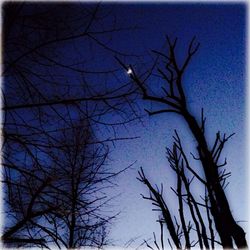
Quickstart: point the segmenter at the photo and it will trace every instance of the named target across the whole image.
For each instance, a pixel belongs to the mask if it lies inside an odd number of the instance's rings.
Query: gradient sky
[[[204,3],[175,4],[159,2],[160,3],[103,3],[102,8],[112,9],[116,17],[117,27],[137,27],[137,29],[120,32],[119,35],[114,35],[109,42],[110,47],[128,53],[143,55],[144,61],[150,61],[151,49],[160,50],[166,43],[165,36],[167,35],[172,38],[179,37],[176,49],[180,60],[185,52],[188,44],[194,35],[201,44],[200,48],[190,64],[184,77],[184,88],[187,94],[187,100],[189,107],[196,116],[200,116],[201,107],[203,107],[207,121],[206,133],[211,146],[218,130],[227,134],[236,133],[226,146],[224,153],[228,161],[227,169],[233,173],[226,191],[236,221],[247,221],[246,187],[247,179],[246,150],[246,106],[246,13],[246,4],[240,4]],[[157,184],[164,183],[165,195],[171,211],[178,209],[173,201],[175,197],[169,187],[174,184],[175,176],[169,168],[166,157],[166,147],[172,147],[174,129],[177,129],[187,150],[187,155],[194,145],[194,141],[190,134],[186,125],[181,118],[173,114],[165,114],[148,118],[145,113],[143,124],[139,123],[127,125],[126,130],[122,127],[119,131],[119,136],[140,136],[138,140],[117,142],[112,150],[110,167],[116,170],[124,168],[136,161],[131,169],[117,177],[118,186],[111,191],[111,195],[122,194],[112,201],[114,211],[121,211],[120,215],[111,228],[110,236],[116,245],[122,246],[131,239],[138,237],[132,245],[134,247],[138,246],[146,239],[152,238],[152,233],[159,231],[159,226],[156,222],[159,214],[151,211],[152,207],[151,203],[142,199],[140,194],[148,194],[147,188],[136,179],[138,170],[142,165],[146,175],[152,182]],[[75,45],[82,47],[72,60],[77,57],[81,58],[81,53],[85,54],[92,53],[97,60],[93,61],[93,66],[107,62],[112,63],[112,67],[120,67],[111,54],[107,59],[106,54],[100,55],[98,49],[91,51],[84,42],[78,40],[65,45],[65,49],[61,56],[67,63],[75,50]],[[137,60],[133,57],[122,58],[128,63],[134,64]],[[124,79],[128,76],[124,72],[119,71],[116,75]],[[140,109],[151,106],[147,103],[139,101]],[[240,222],[241,226],[247,231],[247,222]],[[72,83],[80,81],[80,77],[72,78]],[[115,85],[115,81],[109,78],[111,87]],[[109,132],[101,131],[102,135]],[[139,71],[144,71],[140,68],[135,68]]]
[[[126,34],[122,34],[113,40],[113,47],[141,54],[149,53],[150,49],[160,49],[165,42],[165,35],[180,38],[176,49],[180,51],[180,57],[188,43],[194,35],[201,44],[199,51],[195,56],[189,67],[185,76],[185,88],[187,92],[189,106],[195,115],[200,115],[200,108],[203,107],[207,118],[207,135],[211,143],[214,139],[217,129],[228,134],[235,132],[236,134],[226,146],[225,153],[228,163],[227,169],[233,173],[226,191],[234,215],[237,221],[247,221],[247,216],[245,194],[247,168],[245,154],[246,143],[245,112],[246,92],[245,88],[246,24],[246,6],[242,4],[203,4],[199,3],[181,4],[160,3],[150,4],[137,3],[131,4],[114,4],[114,10],[118,17],[117,24],[128,25],[137,25],[142,29]],[[152,238],[152,231],[158,231],[158,226],[155,221],[158,217],[157,213],[151,211],[151,203],[140,198],[140,193],[147,194],[146,188],[135,180],[139,166],[143,166],[146,175],[157,184],[164,183],[166,191],[171,198],[169,187],[174,177],[167,166],[167,161],[165,157],[165,146],[171,146],[173,132],[176,127],[184,140],[191,145],[192,143],[186,126],[182,124],[182,120],[174,115],[164,114],[156,117],[146,118],[143,126],[138,125],[130,128],[131,135],[142,136],[137,142],[117,145],[114,152],[119,158],[119,163],[114,155],[114,165],[125,165],[137,160],[134,170],[130,171],[119,178],[119,186],[118,191],[122,191],[122,195],[115,203],[123,208],[122,213],[111,232],[111,237],[117,240],[117,244],[121,244],[136,236],[140,237],[136,242],[141,243],[143,239]],[[240,223],[246,231],[247,222]],[[170,209],[176,209],[174,204],[170,204]]]

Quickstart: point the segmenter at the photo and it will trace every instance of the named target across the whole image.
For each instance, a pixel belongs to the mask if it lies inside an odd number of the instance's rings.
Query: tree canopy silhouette
[[[230,209],[230,206],[224,191],[227,177],[231,175],[224,168],[227,163],[226,159],[222,162],[221,155],[225,144],[232,135],[226,136],[226,134],[222,135],[220,131],[216,134],[213,146],[209,144],[205,134],[206,120],[203,109],[201,109],[201,117],[200,122],[191,112],[187,103],[187,98],[184,85],[183,77],[193,57],[198,51],[200,44],[196,42],[195,36],[189,43],[185,57],[181,63],[176,56],[177,38],[172,41],[167,35],[166,40],[168,47],[168,51],[164,52],[156,50],[151,51],[157,55],[157,60],[151,69],[147,70],[148,74],[141,76],[138,74],[132,65],[128,66],[118,58],[117,59],[120,64],[126,71],[130,70],[130,77],[139,89],[143,100],[158,104],[162,108],[157,110],[145,110],[151,116],[166,113],[175,113],[183,118],[196,142],[197,157],[193,156],[195,160],[201,163],[205,178],[200,177],[198,173],[193,169],[189,163],[182,147],[180,139],[176,132],[173,149],[167,149],[169,163],[172,169],[176,172],[177,180],[177,186],[175,192],[178,198],[179,204],[179,216],[181,223],[174,223],[167,206],[167,202],[163,201],[162,195],[162,191],[154,188],[145,176],[143,169],[139,173],[140,177],[139,180],[145,184],[150,191],[150,197],[143,197],[152,201],[158,207],[162,213],[163,219],[167,226],[172,239],[177,249],[181,247],[180,237],[184,234],[185,242],[185,248],[189,248],[193,246],[189,236],[192,226],[186,223],[184,214],[183,199],[188,204],[198,237],[198,241],[195,241],[195,246],[198,242],[202,249],[203,245],[208,248],[208,240],[210,240],[213,249],[215,244],[214,233],[211,224],[211,217],[208,215],[211,213],[216,230],[220,238],[220,244],[225,248],[233,248],[234,242],[238,248],[247,248],[247,244],[244,231],[235,220]],[[200,205],[193,197],[189,187],[193,179],[188,180],[185,173],[187,170],[191,172],[193,176],[203,184],[207,193],[203,198],[206,203],[201,205],[207,209],[208,221],[208,225],[211,235],[209,238],[205,232],[205,225],[200,215],[199,208]],[[162,83],[160,91],[152,91],[153,82],[152,77],[157,77],[161,79]]]
[[[131,90],[126,86],[110,87],[107,82],[116,70],[112,65],[94,63],[102,54],[103,58],[111,53],[124,54],[109,46],[107,40],[117,33],[130,29],[126,27],[117,27],[115,15],[109,10],[101,7],[100,3],[88,4],[71,4],[42,3],[38,4],[22,2],[18,3],[6,2],[3,6],[3,74],[4,79],[3,100],[3,169],[5,223],[2,238],[4,245],[14,247],[32,246],[48,248],[52,246],[71,248],[77,248],[83,246],[92,246],[100,248],[108,242],[107,236],[111,222],[118,212],[105,213],[104,210],[111,198],[106,191],[112,186],[114,177],[127,168],[113,170],[108,167],[109,143],[130,139],[117,136],[115,132],[118,125],[123,125],[133,120],[132,115],[120,110]],[[105,133],[103,127],[113,128],[114,134]],[[107,121],[110,115],[118,117],[116,121]],[[98,51],[97,56],[93,51]]]

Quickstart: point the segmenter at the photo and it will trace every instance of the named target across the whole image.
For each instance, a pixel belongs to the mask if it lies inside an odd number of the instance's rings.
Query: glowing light
[[[127,74],[131,75],[132,73],[132,69],[130,67],[127,71]]]

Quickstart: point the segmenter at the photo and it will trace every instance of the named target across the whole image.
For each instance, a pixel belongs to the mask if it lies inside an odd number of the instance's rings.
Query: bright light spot
[[[127,74],[131,75],[132,73],[132,69],[130,67],[127,71]]]

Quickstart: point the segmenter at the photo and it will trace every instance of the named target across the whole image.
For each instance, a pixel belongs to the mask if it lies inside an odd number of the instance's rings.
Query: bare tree
[[[6,243],[19,245],[26,244],[39,244],[46,247],[50,243],[56,244],[58,247],[75,248],[82,246],[90,246],[101,247],[107,243],[106,233],[107,227],[115,215],[103,214],[102,209],[109,200],[107,196],[105,190],[112,185],[112,178],[119,173],[107,172],[106,162],[109,151],[107,146],[101,143],[99,145],[95,143],[93,132],[90,127],[85,118],[80,126],[74,125],[71,131],[62,131],[59,140],[60,149],[55,149],[51,148],[50,152],[46,155],[47,166],[39,169],[34,165],[29,168],[29,173],[20,168],[21,175],[17,178],[13,177],[13,173],[6,175],[6,183],[9,187],[8,193],[10,197],[8,200],[10,208],[8,211],[10,216],[16,216],[9,222],[10,226],[5,231],[2,238]]]
[[[143,169],[139,172],[140,179],[139,177],[138,179],[147,186],[150,191],[150,196],[148,197],[143,196],[144,199],[151,200],[153,205],[157,207],[156,211],[160,211],[163,217],[158,221],[162,224],[166,224],[168,229],[171,240],[168,237],[167,241],[172,249],[172,240],[177,249],[185,248],[189,249],[196,246],[198,244],[202,250],[205,246],[206,250],[210,248],[214,249],[214,243],[221,244],[218,240],[215,240],[212,223],[210,216],[210,208],[207,203],[207,197],[203,195],[200,196],[201,202],[196,199],[191,187],[191,183],[196,189],[207,190],[206,185],[206,181],[197,174],[190,165],[181,143],[179,136],[176,131],[175,139],[172,149],[167,148],[167,156],[170,168],[176,173],[176,187],[171,187],[172,191],[177,195],[177,201],[178,213],[171,215],[168,208],[168,204],[170,204],[170,200],[164,198],[167,191],[163,192],[163,184],[161,184],[161,189],[153,187],[145,176]],[[165,238],[167,234],[163,235],[163,231],[161,228],[161,242]],[[227,175],[223,177],[224,181],[228,177]],[[196,178],[198,183],[194,183]],[[201,183],[203,188],[199,188]],[[167,210],[168,217],[165,216]]]
[[[177,114],[183,118],[188,126],[197,144],[197,151],[198,155],[197,159],[202,165],[205,176],[205,185],[207,190],[210,207],[209,211],[211,212],[216,229],[220,237],[221,243],[224,248],[233,248],[233,240],[238,248],[246,248],[247,244],[244,230],[238,225],[233,216],[226,196],[224,190],[225,178],[228,174],[221,170],[226,165],[227,161],[221,162],[221,154],[225,144],[232,135],[228,136],[221,136],[220,132],[217,133],[214,144],[210,146],[205,135],[205,119],[202,108],[201,122],[191,113],[187,104],[187,98],[183,86],[183,76],[192,58],[198,50],[200,44],[195,42],[195,37],[193,38],[188,47],[186,56],[182,63],[177,61],[176,53],[177,37],[173,42],[166,36],[168,48],[167,53],[159,51],[153,50],[158,58],[152,69],[147,70],[147,74],[139,76],[132,65],[127,66],[119,59],[117,59],[124,69],[128,72],[130,77],[139,89],[143,100],[158,104],[162,109],[152,111],[146,110],[149,115],[154,115],[166,113],[173,113]],[[153,92],[147,84],[155,75],[162,80],[161,91]],[[176,168],[177,173],[180,177],[179,168]],[[193,173],[197,178],[197,175],[194,171]],[[180,197],[180,193],[177,195]]]
[[[118,32],[129,30],[129,27],[116,27],[116,17],[109,8],[103,9],[99,3],[89,4],[80,4],[12,3],[3,4],[3,29],[4,39],[3,67],[4,87],[2,93],[4,117],[3,122],[3,154],[5,202],[4,211],[6,217],[2,239],[6,245],[47,247],[51,244],[61,247],[74,248],[82,246],[92,246],[101,247],[106,244],[109,222],[116,214],[105,214],[102,209],[109,200],[105,193],[105,189],[112,185],[111,178],[118,174],[108,170],[106,163],[109,152],[108,143],[128,139],[116,136],[116,128],[133,120],[135,117],[121,109],[128,97],[134,90],[126,83],[118,88],[108,84],[116,69],[108,63],[98,64],[100,58],[113,58],[113,54],[121,55],[125,54],[109,46],[109,40]],[[109,115],[118,117],[117,121],[110,122]],[[115,132],[110,136],[109,129]]]

